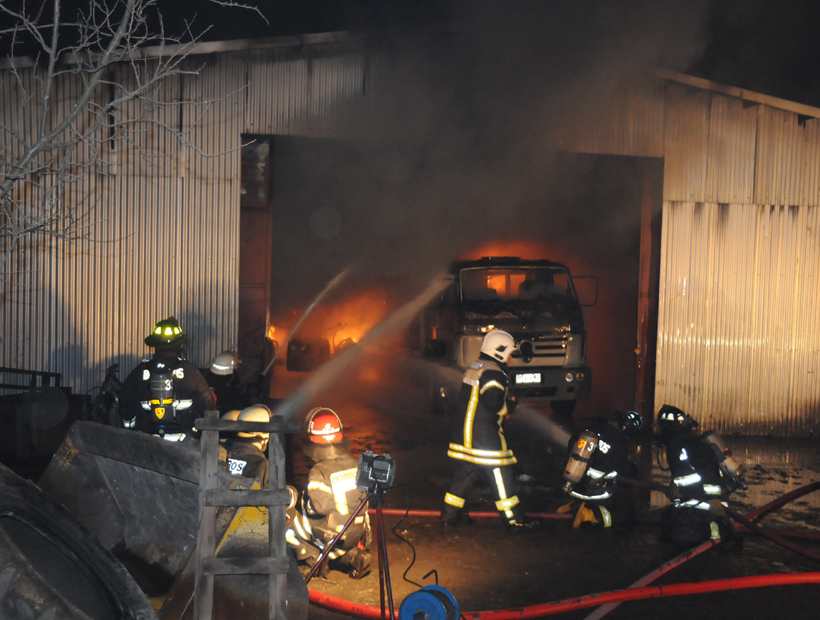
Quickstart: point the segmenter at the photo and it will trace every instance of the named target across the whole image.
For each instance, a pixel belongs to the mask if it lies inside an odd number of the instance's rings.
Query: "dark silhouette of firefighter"
[[[722,538],[739,539],[739,535],[732,522],[726,515],[724,508],[729,494],[738,488],[746,488],[742,470],[723,440],[715,431],[709,431],[699,436],[695,431],[698,426],[697,422],[679,408],[669,405],[663,405],[658,414],[657,442],[665,448],[671,479],[667,494],[673,503],[662,511],[660,526],[663,533],[676,543],[685,547],[691,547],[711,539],[718,540]]]
[[[565,482],[563,490],[575,499],[558,509],[558,513],[575,512],[573,527],[577,528],[586,523],[598,527],[629,526],[634,522],[635,512],[631,503],[617,488],[618,474],[630,478],[637,478],[637,469],[629,458],[628,443],[636,438],[643,426],[643,420],[636,411],[618,412],[615,421],[595,423],[576,433],[569,441],[570,456],[563,474]]]
[[[366,495],[358,490],[356,483],[358,461],[349,454],[350,442],[343,436],[341,420],[333,410],[320,407],[312,410],[307,417],[308,442],[303,450],[315,463],[309,472],[307,488],[302,493],[301,500],[288,510],[289,526],[286,539],[294,550],[298,561],[311,569],[327,544],[335,538]],[[355,579],[363,578],[369,571],[371,556],[368,550],[371,536],[366,506],[355,519],[319,570],[319,577],[326,576],[331,567],[342,569]]]
[[[209,368],[205,375],[206,380],[215,395],[217,410],[222,414],[232,410],[242,409],[250,405],[250,401],[240,389],[239,380],[239,369],[241,365],[241,360],[236,352],[230,351],[223,351],[212,360]]]
[[[194,422],[199,417],[204,417],[204,411],[214,409],[214,396],[204,377],[195,366],[183,358],[183,347],[186,337],[175,317],[172,316],[157,323],[151,333],[144,340],[145,344],[156,349],[150,360],[143,360],[126,378],[119,394],[120,414],[125,426],[143,432],[158,435],[168,440],[177,441],[188,439],[194,435]]]
[[[232,475],[259,479],[262,488],[268,488],[269,482],[269,462],[265,452],[268,446],[269,438],[269,432],[252,432],[240,431],[233,437],[227,437],[223,445],[227,453],[226,460],[228,472]],[[253,405],[238,413],[237,420],[243,422],[270,422],[272,415],[270,409],[263,405]],[[228,411],[222,419],[228,419],[232,417]]]
[[[457,462],[449,490],[445,496],[440,522],[447,526],[470,521],[462,514],[468,492],[479,479],[485,479],[493,492],[496,508],[509,527],[517,530],[533,528],[537,522],[525,521],[516,492],[513,466],[517,461],[505,438],[503,425],[505,419],[515,407],[515,403],[509,396],[509,381],[507,373],[507,363],[516,347],[513,337],[504,331],[494,329],[484,337],[479,357],[465,372],[458,404],[459,415],[455,416],[448,456]]]

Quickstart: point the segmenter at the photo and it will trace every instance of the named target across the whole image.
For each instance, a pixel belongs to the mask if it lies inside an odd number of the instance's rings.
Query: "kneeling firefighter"
[[[570,456],[563,474],[565,482],[563,490],[576,500],[560,508],[557,512],[569,512],[575,509],[574,529],[588,522],[596,527],[629,526],[634,522],[635,512],[629,500],[617,491],[617,478],[619,474],[628,477],[636,477],[637,469],[629,458],[628,443],[637,437],[643,426],[643,420],[636,411],[618,412],[616,421],[594,424],[576,433],[569,441]]]
[[[125,380],[119,394],[120,414],[126,427],[147,433],[158,435],[169,441],[179,441],[192,437],[194,433],[194,422],[199,417],[204,417],[205,410],[212,410],[215,405],[213,393],[202,375],[195,366],[183,358],[183,346],[186,339],[176,318],[172,316],[157,323],[151,333],[143,340],[147,346],[155,348],[155,352],[150,360],[145,360],[132,371]]]
[[[223,444],[227,453],[226,461],[228,472],[233,475],[259,479],[263,489],[269,487],[269,461],[265,454],[269,440],[269,432],[238,432],[235,437],[228,437]],[[254,405],[239,412],[236,420],[247,422],[269,422],[272,416],[271,411],[265,405]],[[222,419],[229,419],[228,413]]]
[[[712,430],[697,436],[695,430],[698,426],[697,422],[679,408],[664,404],[658,412],[658,434],[656,438],[659,444],[666,447],[666,456],[672,480],[667,495],[673,502],[661,515],[660,527],[664,534],[681,546],[691,547],[711,539],[720,540],[722,536],[737,539],[741,538],[731,520],[726,516],[724,508],[729,494],[738,488],[746,488],[741,465],[736,461],[720,435]]]
[[[328,543],[336,537],[366,495],[357,489],[356,480],[358,461],[349,454],[350,442],[342,435],[342,423],[336,413],[329,408],[319,407],[312,410],[307,417],[308,442],[304,448],[304,453],[315,462],[309,473],[307,487],[290,515],[290,526],[287,532],[287,540],[296,553],[297,560],[312,567]],[[346,570],[351,578],[358,579],[365,576],[369,571],[371,556],[368,550],[371,536],[366,506],[355,519],[328,557],[335,567]],[[326,576],[330,566],[326,561],[320,569],[319,576]]]

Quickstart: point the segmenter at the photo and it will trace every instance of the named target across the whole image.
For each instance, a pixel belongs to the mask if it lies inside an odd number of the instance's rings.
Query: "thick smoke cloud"
[[[601,178],[594,158],[559,156],[561,137],[592,123],[605,111],[610,94],[628,81],[659,66],[681,71],[697,58],[701,50],[701,5],[695,2],[513,2],[498,3],[465,2],[456,6],[457,19],[446,32],[417,32],[396,36],[374,36],[371,45],[372,58],[379,63],[374,98],[365,109],[357,104],[344,111],[341,129],[346,139],[275,138],[274,146],[274,314],[302,306],[347,264],[358,263],[358,285],[376,282],[411,292],[459,256],[492,239],[531,239],[544,245],[618,255],[635,246],[639,237],[634,201],[623,207],[609,203],[590,186]],[[612,178],[611,186],[629,186],[629,178]]]

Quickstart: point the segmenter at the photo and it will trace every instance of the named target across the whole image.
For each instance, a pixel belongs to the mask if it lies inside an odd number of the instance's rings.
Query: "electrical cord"
[[[419,588],[424,587],[420,584],[406,577],[416,561],[417,555],[415,548],[412,543],[397,532],[397,528],[406,520],[410,510],[409,488],[406,483],[401,483],[388,488],[388,490],[404,486],[406,494],[406,507],[405,514],[401,518],[391,529],[394,535],[400,540],[409,546],[412,552],[412,558],[402,577],[405,581]]]

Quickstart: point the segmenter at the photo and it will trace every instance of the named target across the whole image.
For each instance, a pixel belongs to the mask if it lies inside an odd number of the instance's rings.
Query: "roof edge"
[[[658,78],[729,96],[788,111],[801,115],[820,119],[820,108],[815,107],[751,91],[737,87],[725,85],[717,82],[664,69],[657,69],[652,72]]]

